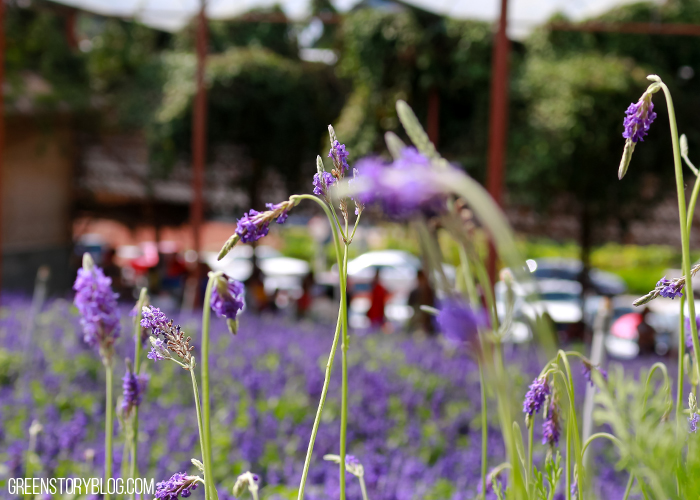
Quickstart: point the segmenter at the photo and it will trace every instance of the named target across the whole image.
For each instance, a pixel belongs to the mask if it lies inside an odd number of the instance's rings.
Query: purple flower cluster
[[[682,297],[683,295],[682,291],[684,284],[674,280],[669,280],[665,277],[664,277],[656,283],[656,288],[661,296],[667,298],[673,299],[677,297]]]
[[[319,172],[314,175],[313,182],[314,189],[313,190],[313,194],[317,196],[326,197],[328,196],[328,189],[334,184],[336,180],[334,176],[330,172],[324,171],[323,172]]]
[[[653,110],[654,106],[651,100],[651,94],[645,93],[637,103],[631,103],[626,112],[626,116],[623,123],[624,127],[623,138],[631,140],[634,144],[642,140],[646,136],[651,124],[658,115]]]
[[[156,487],[155,498],[161,500],[176,500],[179,496],[186,498],[190,496],[192,491],[196,489],[197,476],[188,476],[184,473],[175,473],[168,480],[157,483]]]
[[[139,406],[142,400],[143,395],[146,390],[148,382],[148,376],[144,374],[135,375],[131,369],[128,369],[122,380],[123,398],[121,408],[125,416],[129,416],[132,409]]]
[[[378,158],[366,158],[358,162],[357,167],[362,179],[362,187],[357,199],[366,204],[377,203],[388,217],[395,219],[404,219],[421,212],[428,214],[438,213],[444,209],[445,197],[442,187],[435,182],[437,173],[432,167],[429,159],[422,155],[413,147],[403,148],[400,158],[391,163],[387,164]]]
[[[339,170],[340,175],[344,175],[349,168],[347,160],[350,154],[346,151],[346,147],[344,144],[340,144],[339,141],[335,140],[332,145],[328,154],[328,157],[333,159],[335,165]]]
[[[582,373],[587,381],[593,386],[594,384],[592,377],[592,370],[593,368],[597,369],[603,378],[606,382],[608,377],[607,371],[597,366],[593,366],[588,360],[582,360]]]
[[[546,398],[550,393],[549,386],[545,377],[541,377],[534,380],[530,386],[525,398],[523,405],[523,412],[531,416],[536,413],[538,413],[544,403]]]
[[[488,326],[488,321],[484,311],[472,309],[462,297],[452,297],[444,300],[441,305],[439,314],[436,319],[441,330],[447,339],[452,342],[457,344],[477,340],[478,330]]]
[[[261,215],[264,215],[264,212],[259,212],[253,209],[252,208],[249,212],[244,214],[242,218],[238,220],[236,231],[243,243],[249,243],[254,242],[266,236],[269,232],[270,222],[262,219]]]
[[[697,426],[700,421],[700,416],[696,413],[692,413],[692,415],[688,418],[689,428],[689,432],[694,433],[697,431]]]
[[[280,210],[282,211],[276,219],[277,224],[284,224],[288,217],[289,213],[288,204],[284,202],[278,204],[266,203],[266,207],[269,211],[274,212]]]
[[[560,435],[559,414],[558,408],[553,398],[550,398],[550,403],[543,425],[543,433],[542,444],[548,444],[554,446],[558,445]]]
[[[244,307],[245,303],[244,295],[245,293],[244,285],[240,282],[228,277],[224,275],[218,279],[212,291],[211,302],[211,307],[218,317],[222,317],[230,319],[235,319],[240,310]]]
[[[73,288],[76,292],[74,303],[80,313],[85,343],[107,349],[114,343],[120,332],[120,325],[117,307],[117,300],[118,294],[114,293],[111,288],[112,280],[104,275],[103,270],[93,264],[90,268],[83,267],[79,269]]]
[[[691,323],[689,318],[685,318],[685,344],[686,348],[690,353],[694,349],[692,337]],[[696,316],[696,324],[698,328],[699,334],[700,336],[700,316]]]
[[[186,336],[179,325],[175,325],[173,321],[168,319],[157,307],[150,306],[148,307],[143,307],[141,326],[145,328],[150,328],[152,332],[151,343],[152,347],[151,351],[147,354],[147,358],[155,361],[172,358],[171,351],[176,353],[187,365],[192,359],[191,351],[195,348],[189,345],[191,338]]]
[[[166,343],[162,340],[157,338],[153,341],[153,345],[150,352],[147,354],[147,358],[156,361],[168,359],[163,353],[167,353],[167,347]]]

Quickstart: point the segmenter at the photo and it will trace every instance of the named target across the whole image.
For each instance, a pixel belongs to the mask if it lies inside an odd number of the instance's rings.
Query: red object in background
[[[151,268],[155,267],[159,261],[158,247],[156,243],[147,243],[140,244],[144,254],[132,260],[130,264],[137,271],[144,272]]]
[[[367,315],[373,327],[379,327],[383,325],[385,320],[385,306],[389,295],[387,290],[376,280],[370,293],[370,298],[371,304],[369,310],[367,311]]]
[[[621,339],[630,340],[636,340],[638,337],[638,326],[643,322],[642,314],[634,312],[631,312],[623,315],[615,321],[611,327],[611,335]]]

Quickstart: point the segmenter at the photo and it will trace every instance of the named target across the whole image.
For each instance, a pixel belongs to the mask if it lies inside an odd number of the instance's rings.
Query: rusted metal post
[[[493,49],[489,128],[487,190],[498,204],[502,205],[502,196],[506,147],[508,103],[508,64],[510,45],[506,32],[508,0],[501,0],[501,10],[497,34]],[[495,283],[496,265],[497,258],[495,248],[491,244],[489,255],[488,270],[492,283]]]
[[[5,196],[2,196],[4,168],[5,140],[4,100],[3,90],[4,83],[5,53],[5,2],[0,0],[0,296],[2,289],[3,240],[2,235],[2,202]]]
[[[199,254],[201,250],[201,234],[203,219],[203,194],[204,172],[206,157],[206,136],[207,126],[206,91],[204,79],[206,62],[207,40],[206,1],[201,0],[196,33],[196,53],[197,57],[196,80],[196,92],[193,110],[192,135],[192,158],[193,166],[192,185],[193,195],[191,205],[191,221],[194,249]]]

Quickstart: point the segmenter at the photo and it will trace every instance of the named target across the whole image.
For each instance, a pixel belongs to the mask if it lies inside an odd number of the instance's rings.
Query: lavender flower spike
[[[342,177],[349,169],[349,165],[347,161],[349,154],[346,150],[346,146],[344,144],[340,144],[338,140],[333,140],[330,150],[328,154],[328,157],[333,159],[334,166],[337,173],[338,173],[338,177]]]
[[[195,347],[189,345],[191,337],[185,335],[180,326],[173,323],[173,320],[168,320],[162,312],[157,308],[151,306],[143,308],[143,317],[141,325],[152,330],[152,335],[150,338],[152,349],[146,357],[155,361],[166,359],[173,359],[185,369],[190,369],[194,367],[194,359],[191,352]],[[172,356],[171,351],[175,353],[183,362],[176,361]]]
[[[619,167],[618,176],[621,180],[626,173],[634,150],[637,142],[643,141],[643,139],[647,134],[651,124],[658,115],[653,111],[654,106],[651,100],[653,94],[661,88],[659,77],[652,75],[647,78],[653,81],[653,82],[639,99],[637,103],[632,103],[626,111],[626,116],[623,123],[624,129],[623,136],[626,140],[622,159]]]
[[[444,300],[436,319],[439,326],[447,339],[454,343],[460,343],[473,341],[477,339],[479,329],[488,326],[488,321],[483,311],[472,309],[461,296]]]
[[[607,370],[602,369],[598,366],[594,366],[589,360],[583,358],[582,363],[582,373],[588,382],[594,387],[594,383],[592,379],[592,370],[596,368],[603,378],[603,379],[607,381]]]
[[[126,361],[127,366],[127,370],[122,380],[123,398],[121,408],[124,416],[127,417],[130,415],[132,409],[139,406],[141,402],[143,394],[147,388],[148,379],[147,375],[143,374],[138,375],[134,374],[131,362],[128,358]]]
[[[117,304],[117,294],[112,291],[111,284],[111,278],[105,276],[101,268],[97,267],[89,254],[85,253],[83,259],[83,265],[79,270],[73,288],[76,292],[74,303],[80,313],[85,342],[92,346],[99,347],[103,358],[107,361],[111,356],[112,347],[120,332],[120,325]]]
[[[545,401],[546,397],[550,394],[550,391],[546,377],[536,378],[529,387],[528,391],[526,394],[523,406],[523,412],[531,416],[536,413],[538,413]]]
[[[545,416],[545,420],[543,424],[543,435],[542,444],[547,444],[557,447],[560,435],[559,414],[558,407],[553,397],[550,397],[550,402],[548,410]]]
[[[239,240],[245,243],[257,241],[268,234],[270,224],[274,219],[279,225],[286,221],[289,211],[294,207],[295,203],[291,199],[277,204],[267,204],[268,211],[260,212],[252,209],[239,220],[236,230],[238,237],[233,244]],[[228,240],[219,256],[219,261],[227,252],[223,252],[229,245]],[[234,245],[230,245],[229,251]]]
[[[218,317],[226,318],[229,329],[235,336],[237,330],[237,322],[236,317],[245,305],[245,300],[244,296],[245,292],[244,285],[240,282],[233,279],[225,275],[220,275],[216,278],[215,285],[212,290],[211,301],[211,307]]]
[[[192,491],[196,489],[198,481],[202,483],[202,479],[197,476],[189,476],[184,473],[175,473],[170,479],[157,483],[156,487],[155,498],[159,500],[177,500],[178,496],[185,498],[190,497]]]
[[[700,417],[697,413],[693,413],[688,419],[689,427],[689,432],[693,433],[697,432],[697,426],[699,421],[700,423]]]

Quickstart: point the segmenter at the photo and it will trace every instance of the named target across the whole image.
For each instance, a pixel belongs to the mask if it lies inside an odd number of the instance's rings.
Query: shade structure
[[[199,11],[199,0],[52,0],[58,3],[101,15],[137,19],[147,25],[167,31],[176,31],[188,24]],[[600,14],[617,6],[636,2],[639,0],[510,0],[508,22],[510,38],[521,38],[537,26],[544,23],[554,14],[562,13],[573,21],[580,21]],[[295,20],[309,19],[311,12],[311,0],[211,0],[207,2],[206,12],[208,19],[219,20],[234,18],[251,10],[279,5],[289,18]],[[435,13],[459,19],[472,19],[493,22],[497,21],[500,13],[500,0],[402,0],[407,4]],[[346,12],[358,4],[360,0],[332,0],[333,5],[341,12]],[[386,0],[369,0],[366,4],[382,8],[391,3]],[[661,4],[664,0],[649,0]]]

